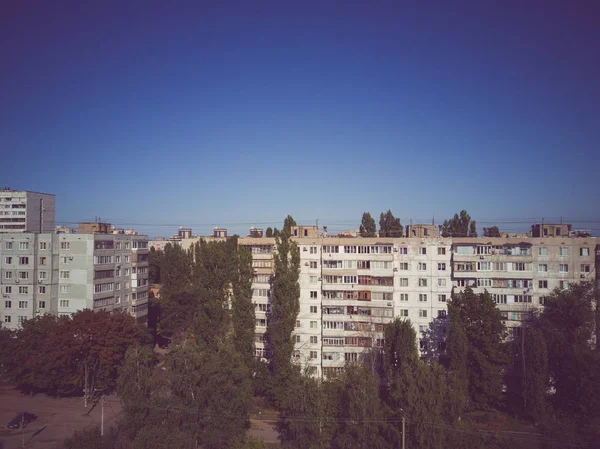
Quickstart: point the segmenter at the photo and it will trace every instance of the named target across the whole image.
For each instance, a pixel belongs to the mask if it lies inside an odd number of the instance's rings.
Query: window
[[[19,275],[19,279],[23,279],[24,280],[29,279],[29,272],[22,271],[18,273]]]
[[[113,262],[113,256],[94,256],[94,264],[112,264]]]
[[[569,281],[560,281],[559,285],[561,289],[568,289],[569,287]]]
[[[446,318],[447,314],[447,311],[445,310],[438,310],[438,318]]]
[[[296,320],[296,328],[297,328],[301,327],[301,323],[300,320]]]
[[[5,263],[8,264],[12,264],[12,257],[6,257],[5,259]]]
[[[261,289],[253,289],[253,296],[256,297],[268,297],[269,290],[260,288]]]
[[[438,270],[441,271],[446,271],[446,263],[438,263]]]
[[[408,301],[408,294],[406,293],[401,293],[400,296],[400,301],[404,301],[402,302]]]
[[[39,286],[39,294],[45,294],[46,292],[46,286]]]
[[[69,306],[69,300],[60,300],[59,304],[61,308],[68,308]]]
[[[544,288],[544,289],[548,288],[548,281],[546,280],[539,280],[538,283],[538,288]]]
[[[403,271],[409,270],[409,263],[401,262],[399,265],[399,269]]]
[[[70,279],[70,271],[60,271],[60,279]]]
[[[427,278],[419,278],[419,282],[418,283],[419,287],[427,287]]]
[[[313,284],[318,282],[318,280],[317,276],[310,276],[310,283]]]
[[[12,302],[10,300],[6,300],[8,301],[5,301],[5,309],[10,309],[12,306]]]
[[[44,309],[46,308],[45,301],[41,300],[43,301],[38,301],[38,308],[40,309]]]
[[[427,294],[419,294],[419,302],[427,302]]]
[[[70,242],[63,242],[65,241],[61,242],[61,246],[60,249],[63,250],[70,250]]]
[[[122,248],[122,244],[121,242],[117,242],[116,244],[116,248],[117,250],[121,250]]]
[[[47,258],[45,257],[40,257],[40,265],[46,265],[47,263]]]
[[[438,281],[438,287],[446,287],[446,279],[442,278],[439,278]]]
[[[399,281],[399,286],[403,287],[407,287],[408,285],[408,278],[400,278]]]
[[[426,255],[427,253],[427,248],[425,247],[419,247],[419,249],[418,254],[421,255]]]
[[[19,301],[18,304],[18,308],[21,309],[27,309],[28,307],[28,301]]]
[[[514,298],[514,302],[517,303],[531,303],[532,301],[532,296],[530,295],[515,295]]]
[[[446,248],[444,247],[438,247],[437,249],[438,255],[445,255],[446,253]]]
[[[314,314],[318,313],[318,307],[316,306],[310,306],[310,313],[314,313]]]
[[[317,359],[318,353],[317,351],[310,351],[310,359]]]
[[[401,310],[400,311],[400,316],[403,317],[407,317],[409,316],[408,311],[409,313],[408,309],[403,309]]]
[[[316,299],[318,296],[317,291],[310,291],[310,298],[312,299]]]
[[[60,293],[68,293],[70,289],[70,285],[60,285]]]
[[[422,318],[426,318],[427,316],[427,310],[425,309],[420,309],[419,312],[419,317]]]
[[[46,250],[47,248],[47,242],[39,242],[39,249],[42,250]]]
[[[559,251],[559,255],[562,256],[568,256],[569,254],[569,248],[567,247],[560,247]]]
[[[19,249],[22,250],[28,250],[29,248],[29,242],[20,242],[19,245]]]
[[[7,323],[11,323],[11,316],[9,315],[5,315],[4,318],[4,322]]]
[[[491,262],[477,262],[477,271],[490,271],[491,269]]]
[[[318,342],[318,337],[316,336],[310,336],[310,343],[313,344],[317,344]]]
[[[5,286],[5,294],[11,294],[12,292],[12,286]]]
[[[111,283],[94,284],[94,293],[99,293],[110,292],[114,290],[114,283],[110,282]]]
[[[115,282],[115,290],[120,290],[121,288],[121,283],[117,282],[116,284]]]
[[[447,300],[446,294],[438,294],[438,302],[446,302]]]
[[[310,254],[317,254],[317,247],[315,246],[311,246],[310,249]]]
[[[399,254],[403,255],[407,255],[408,254],[408,250],[407,247],[399,247],[398,249]]]
[[[125,242],[125,248],[126,250],[130,249],[130,244],[129,242]]]
[[[8,250],[12,250],[13,248],[13,243],[11,242],[6,242],[5,245],[5,249]]]
[[[310,261],[310,268],[312,269],[314,269],[318,268],[318,262],[316,261]]]
[[[548,254],[548,249],[545,247],[539,247],[538,250],[538,255],[541,256],[547,256]]]
[[[590,273],[590,265],[588,264],[581,264],[580,269],[581,273]]]
[[[580,248],[580,256],[589,256],[589,248],[585,247],[581,247],[583,248]]]
[[[124,258],[124,263],[130,263],[130,257],[129,255],[125,255]]]
[[[62,256],[60,261],[62,265],[63,264],[68,264],[70,259],[68,256]]]
[[[22,265],[28,265],[29,263],[29,257],[25,256],[21,256],[20,258],[19,256],[19,264]]]
[[[567,273],[569,271],[568,268],[568,264],[559,264],[559,272],[563,273]]]
[[[548,265],[546,264],[539,264],[538,267],[538,271],[541,272],[547,272],[548,270]]]
[[[310,328],[313,329],[317,329],[317,326],[318,322],[316,321],[310,321]]]
[[[118,267],[115,271],[115,277],[120,277],[121,275],[121,269],[119,268]]]
[[[542,305],[546,305],[547,298],[546,296],[542,296],[540,297],[539,298],[539,304]]]
[[[116,264],[120,264],[121,262],[121,257],[120,255],[116,255],[115,258],[115,262]]]
[[[418,270],[421,271],[426,271],[427,267],[427,264],[425,263],[418,263]]]
[[[301,335],[296,335],[295,341],[297,342],[295,343],[300,343],[301,341]]]

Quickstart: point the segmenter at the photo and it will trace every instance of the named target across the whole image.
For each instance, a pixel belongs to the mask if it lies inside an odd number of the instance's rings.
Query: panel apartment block
[[[29,232],[33,233],[46,232],[53,232],[55,224],[55,195],[49,194],[26,191],[16,191],[8,189],[0,190],[0,233]]]
[[[521,323],[534,309],[543,305],[546,297],[555,287],[567,288],[569,283],[594,278],[594,254],[600,247],[598,238],[444,238],[436,237],[384,238],[339,238],[314,235],[308,238],[293,238],[300,250],[301,266],[299,278],[300,290],[300,310],[296,325],[294,359],[305,367],[311,367],[317,376],[332,374],[341,371],[346,362],[363,360],[371,354],[371,348],[382,346],[384,326],[397,317],[411,319],[418,337],[421,355],[436,356],[445,352],[447,304],[453,292],[461,292],[468,284],[477,292],[488,291],[497,303],[509,332],[516,333]],[[270,282],[273,271],[273,254],[275,250],[275,238],[241,238],[239,244],[248,247],[252,253],[254,270],[253,287],[256,316],[256,357],[267,358],[271,355],[263,337],[269,323],[271,298]]]

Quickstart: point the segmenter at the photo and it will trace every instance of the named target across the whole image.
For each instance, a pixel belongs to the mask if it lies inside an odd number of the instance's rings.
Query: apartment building
[[[4,233],[0,235],[0,289],[2,296],[0,315],[3,326],[13,329],[17,328],[23,321],[45,313],[68,315],[82,309],[109,310],[121,309],[131,314],[141,323],[147,323],[148,297],[148,245],[146,236],[117,234]]]
[[[315,235],[311,238],[293,238],[299,247],[301,260],[300,283],[300,309],[294,335],[296,345],[293,357],[305,367],[311,367],[318,376],[333,374],[342,370],[346,362],[363,360],[371,355],[371,348],[382,346],[384,325],[397,317],[410,318],[419,339],[419,351],[426,356],[437,356],[445,351],[447,304],[453,292],[461,292],[468,284],[477,292],[489,291],[494,299],[510,332],[514,333],[534,309],[544,305],[545,298],[555,287],[567,288],[570,283],[593,278],[595,274],[595,253],[600,253],[600,241],[596,238],[445,238],[438,237],[372,238],[332,238]],[[275,238],[241,238],[238,244],[248,247],[252,254],[254,271],[253,286],[256,317],[256,357],[267,358],[271,355],[263,337],[268,325],[271,299],[270,280],[273,273],[273,253],[275,249]]]
[[[148,236],[119,234],[97,234],[59,234],[59,281],[58,314],[70,314],[86,308],[105,311],[121,310],[134,316],[138,322],[146,323],[148,307]]]
[[[58,276],[58,235],[49,233],[42,234],[20,233],[2,233],[0,237],[0,290],[2,297],[0,304],[1,325],[10,329],[16,329],[23,321],[45,313],[57,314]]]
[[[0,233],[7,233],[50,232],[54,231],[55,223],[55,197],[53,194],[25,191],[17,191],[6,188],[0,191]]]
[[[493,298],[501,312],[506,325],[513,333],[517,332],[522,321],[530,318],[533,311],[544,305],[546,296],[556,288],[568,288],[570,283],[594,279],[595,275],[595,253],[600,243],[598,238],[547,237],[543,238],[455,238],[452,245],[453,259],[453,284],[459,292],[467,285],[472,287],[478,293],[486,290],[491,293]]]

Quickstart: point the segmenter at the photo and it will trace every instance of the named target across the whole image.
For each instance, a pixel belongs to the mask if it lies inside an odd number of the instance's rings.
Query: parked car
[[[10,429],[19,429],[22,423],[24,429],[29,423],[35,420],[37,416],[31,413],[25,412],[20,413],[8,423],[7,427]]]

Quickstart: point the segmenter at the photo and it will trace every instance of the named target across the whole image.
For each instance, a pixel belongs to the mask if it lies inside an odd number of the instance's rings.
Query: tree
[[[291,359],[294,348],[294,341],[292,337],[300,305],[299,304],[300,291],[298,282],[300,269],[300,256],[298,246],[290,239],[289,226],[284,226],[281,236],[276,239],[277,250],[274,256],[274,276],[272,280],[272,310],[271,321],[266,336],[271,351],[270,370],[275,379],[275,398],[280,401],[284,397],[287,384],[295,374]],[[286,224],[291,222],[286,218]]]
[[[276,227],[273,229],[273,233],[272,237],[276,238],[277,237],[280,235],[280,231]]]
[[[502,392],[504,370],[509,360],[506,347],[503,341],[504,327],[499,311],[488,292],[475,294],[470,287],[466,287],[463,293],[456,296],[448,306],[450,315],[454,315],[452,322],[454,326],[463,326],[469,347],[467,355],[467,372],[470,404],[476,408],[484,408],[498,405]]]
[[[498,226],[493,226],[488,228],[484,227],[483,229],[484,237],[501,237],[500,232]]]
[[[269,238],[273,237],[273,229],[271,227],[267,227],[265,236]]]
[[[362,217],[362,221],[360,227],[360,233],[361,237],[377,237],[376,228],[376,224],[374,219],[372,218],[370,213],[364,212]]]
[[[469,344],[465,329],[460,319],[460,315],[456,313],[451,313],[448,318],[449,322],[448,336],[446,342],[448,361],[448,410],[450,416],[460,417],[468,406],[469,395],[468,361]]]
[[[160,275],[161,273],[161,269],[164,263],[164,254],[162,250],[157,250],[152,246],[149,252],[149,267],[148,271],[149,275],[149,284],[159,284],[161,281]]]
[[[383,211],[380,215],[380,224],[379,237],[393,237],[397,238],[402,237],[403,232],[403,228],[398,217],[396,219],[389,208],[388,210],[384,215]]]
[[[190,255],[178,245],[169,243],[165,246],[164,253],[164,257],[161,272],[161,298],[168,300],[170,297],[189,290],[191,279],[191,267],[192,267]]]
[[[476,222],[471,220],[471,218],[466,210],[461,210],[460,215],[456,214],[451,220],[445,220],[442,225],[442,237],[477,237],[476,226]]]
[[[573,284],[566,290],[556,290],[549,296],[543,312],[540,316],[540,324],[548,349],[548,370],[552,381],[551,386],[557,390],[552,401],[556,409],[574,416],[590,418],[598,413],[596,404],[600,403],[600,360],[592,343],[595,327],[594,298],[594,286],[592,282],[584,282]]]
[[[252,287],[253,268],[252,267],[252,254],[245,248],[241,248],[237,251],[235,261],[236,263],[232,281],[232,315],[234,338],[234,344],[236,349],[245,361],[246,365],[250,368],[253,364],[254,360],[254,346],[255,314],[252,299],[253,292]]]
[[[285,218],[283,227],[282,232],[287,232],[289,236],[290,234],[291,236],[291,227],[296,226],[298,225],[291,215],[289,215]]]
[[[387,443],[383,437],[386,433],[386,427],[384,423],[384,415],[379,396],[377,381],[369,368],[362,364],[352,364],[347,366],[343,375],[335,381],[340,382],[339,388],[339,397],[337,405],[337,424],[333,434],[331,445],[332,449],[343,449],[351,447],[360,449],[381,448],[387,448]]]

